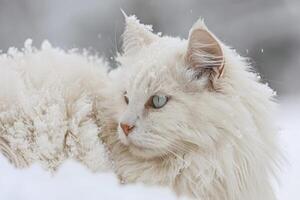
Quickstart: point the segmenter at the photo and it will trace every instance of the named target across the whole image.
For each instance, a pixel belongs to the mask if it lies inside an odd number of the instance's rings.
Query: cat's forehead
[[[126,65],[131,68],[131,72],[129,76],[128,85],[129,89],[136,91],[137,90],[141,90],[152,93],[160,90],[170,81],[172,72],[175,67],[182,62],[182,56],[184,52],[186,45],[183,41],[176,38],[166,38],[168,39],[161,40],[148,46],[144,48],[139,52],[135,55],[127,59]]]
[[[168,75],[168,71],[170,70],[169,66],[162,64],[160,65],[156,63],[158,65],[153,65],[145,66],[141,67],[134,72],[136,73],[131,74],[128,84],[127,88],[131,93],[141,96],[139,95],[147,96],[160,91],[161,93],[164,88],[166,82],[169,81],[170,77]]]

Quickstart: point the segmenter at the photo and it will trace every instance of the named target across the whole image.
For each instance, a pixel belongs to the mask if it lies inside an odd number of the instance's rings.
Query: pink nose
[[[135,126],[133,125],[131,126],[127,124],[121,123],[120,122],[120,127],[121,127],[125,135],[128,136],[131,131],[132,131]]]

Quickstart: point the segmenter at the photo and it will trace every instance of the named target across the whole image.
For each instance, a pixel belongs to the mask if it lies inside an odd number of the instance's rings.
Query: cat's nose
[[[121,127],[125,135],[128,136],[130,132],[134,129],[135,126],[133,125],[129,125],[125,123],[120,123],[120,127]]]

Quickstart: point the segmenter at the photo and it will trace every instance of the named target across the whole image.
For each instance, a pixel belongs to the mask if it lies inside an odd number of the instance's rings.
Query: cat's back
[[[32,48],[30,40],[25,43],[25,49],[21,51],[12,49],[6,54],[0,55],[0,141],[1,150],[17,165],[25,166],[38,160],[47,168],[54,169],[66,158],[71,156],[82,161],[96,171],[104,161],[104,158],[94,158],[94,152],[102,153],[104,150],[102,145],[99,145],[98,135],[101,128],[96,122],[95,108],[95,104],[102,101],[108,80],[106,72],[107,68],[105,63],[100,59],[96,57],[90,56],[86,53],[80,53],[74,50],[67,52],[57,48],[53,48],[47,41],[43,43],[41,49]]]

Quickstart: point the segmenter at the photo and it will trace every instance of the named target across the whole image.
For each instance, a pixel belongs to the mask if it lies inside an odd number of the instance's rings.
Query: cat
[[[25,167],[35,162],[39,162],[47,169],[55,171],[66,158],[75,158],[94,171],[100,171],[113,168],[122,183],[130,183],[141,182],[147,184],[169,186],[180,196],[188,196],[195,199],[212,200],[271,200],[276,199],[271,183],[276,174],[281,156],[277,138],[277,128],[274,121],[277,106],[274,91],[260,81],[258,76],[244,58],[221,42],[205,25],[201,19],[191,28],[188,40],[153,33],[151,26],[141,24],[135,16],[126,16],[126,26],[123,36],[123,51],[115,57],[121,66],[107,74],[107,64],[96,58],[92,58],[73,51],[66,52],[56,48],[45,42],[40,50],[31,47],[31,40],[27,41],[24,51],[11,50],[0,57],[0,150],[16,167]]]
[[[142,24],[134,15],[126,16],[126,25],[123,35],[123,52],[118,55],[116,59],[121,66],[110,74],[114,82],[111,86],[111,96],[117,97],[110,101],[111,105],[107,117],[111,123],[106,125],[107,129],[117,131],[104,131],[101,136],[103,141],[107,146],[114,170],[122,183],[130,183],[141,182],[147,184],[170,186],[177,194],[197,199],[208,200],[274,200],[276,196],[272,187],[272,182],[278,172],[281,155],[278,143],[278,131],[274,121],[277,105],[274,91],[269,87],[261,82],[260,78],[246,60],[219,40],[207,27],[201,18],[196,22],[191,29],[187,40],[153,33],[151,26]]]
[[[109,80],[107,75],[108,65],[101,59],[75,50],[65,51],[51,46],[49,42],[45,41],[40,49],[32,47],[30,39],[25,42],[25,48],[20,51],[12,48],[5,54],[0,54],[0,150],[17,168],[23,168],[35,163],[40,163],[42,167],[54,173],[66,158],[72,158],[81,162],[93,171],[111,170],[105,148],[100,139],[102,119],[100,110],[104,110],[101,106],[107,97],[103,91],[107,89]]]

